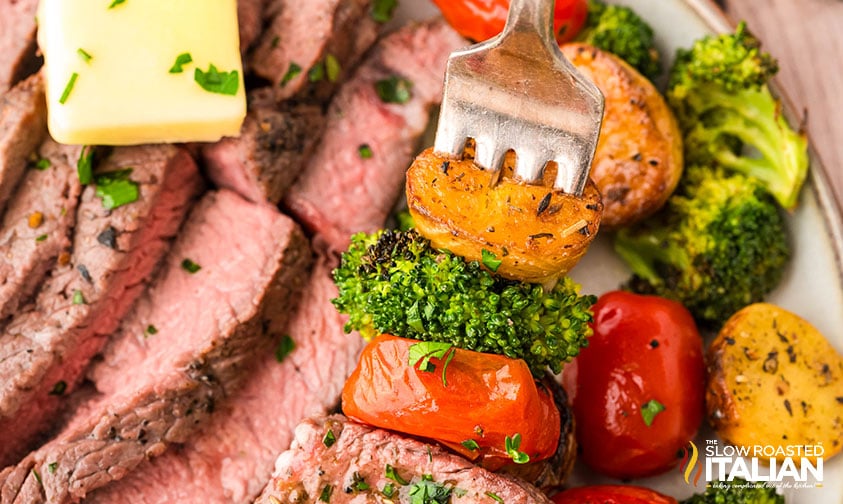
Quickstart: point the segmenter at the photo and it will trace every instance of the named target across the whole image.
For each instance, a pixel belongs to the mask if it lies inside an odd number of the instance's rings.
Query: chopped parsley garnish
[[[452,344],[443,342],[437,342],[423,341],[411,345],[408,350],[409,357],[408,362],[410,366],[414,367],[418,366],[421,371],[428,372],[433,372],[436,368],[430,361],[431,358],[445,359],[442,371],[442,376],[443,386],[447,386],[446,373],[447,368],[454,356],[455,350]]]
[[[386,103],[393,103],[402,104],[407,102],[411,97],[411,92],[412,84],[409,80],[395,76],[391,76],[390,78],[377,81],[375,85],[376,92],[381,100]]]
[[[369,144],[361,144],[358,148],[358,153],[361,159],[368,159],[373,156],[373,152]]]
[[[295,343],[290,335],[283,335],[275,351],[275,356],[278,363],[282,362],[295,348]]]
[[[88,184],[92,181],[93,162],[95,151],[95,146],[83,146],[77,161],[77,173],[79,181],[83,186]]]
[[[113,0],[113,2],[109,5],[109,9],[111,9],[119,5],[124,3],[127,0]]]
[[[398,3],[398,0],[374,0],[371,10],[371,16],[376,22],[383,23],[389,22],[392,18],[393,13]]]
[[[48,465],[48,471],[50,474],[54,474],[56,472],[58,464],[57,462],[53,462],[49,464]]]
[[[328,448],[329,448],[335,444],[336,440],[336,439],[335,435],[331,429],[329,429],[325,434],[322,441],[324,445]]]
[[[37,470],[33,468],[32,471],[32,473],[36,480],[40,486],[43,486],[43,482],[41,476]]]
[[[41,242],[45,241],[48,237],[48,235],[47,234],[44,234],[37,236],[35,239],[36,242]]]
[[[80,57],[85,63],[90,63],[91,59],[92,59],[92,55],[83,49],[78,47],[77,52],[77,53]]]
[[[319,61],[314,66],[310,68],[307,74],[308,80],[311,82],[318,82],[324,79],[325,75],[325,66],[323,62]]]
[[[63,395],[66,390],[67,386],[66,382],[62,380],[56,383],[50,392],[49,395]]]
[[[512,437],[508,436],[505,437],[505,450],[515,463],[520,464],[524,464],[530,461],[529,455],[519,450],[521,442],[521,437],[520,433],[515,433]]]
[[[180,54],[176,57],[175,61],[171,68],[169,69],[169,73],[173,74],[178,73],[183,73],[183,66],[193,62],[192,57],[190,53],[186,52]]]
[[[327,78],[329,82],[336,82],[338,79],[341,71],[341,67],[338,61],[335,56],[329,53],[325,58],[325,70]]]
[[[499,496],[493,492],[489,491],[485,493],[485,494],[492,499],[499,503],[504,504],[505,501]]]
[[[330,499],[333,492],[333,486],[327,483],[323,488],[321,492],[319,497],[319,501],[326,502],[330,502]]]
[[[502,259],[497,259],[496,255],[492,252],[482,248],[481,253],[482,255],[481,260],[482,264],[492,272],[496,272],[502,263]]]
[[[385,469],[385,477],[392,480],[401,485],[407,485],[409,482],[400,476],[393,466],[386,464]]]
[[[78,289],[74,291],[72,299],[72,304],[77,305],[86,304],[86,301],[82,292],[82,291]]]
[[[435,482],[429,474],[422,475],[420,481],[414,484],[410,489],[409,494],[411,504],[444,504],[449,502],[452,492],[452,488],[441,483]]]
[[[474,440],[472,439],[468,439],[461,442],[461,445],[465,448],[471,451],[476,451],[480,448],[479,447],[478,443]]]
[[[73,72],[70,77],[59,99],[59,104],[65,104],[71,93],[78,77],[78,73]]]
[[[191,274],[194,274],[200,270],[201,270],[201,266],[190,259],[185,257],[181,263],[182,270],[183,269]]]
[[[351,490],[358,492],[367,490],[371,487],[358,472],[353,473],[353,480],[351,486]]]
[[[207,72],[203,72],[200,68],[196,68],[194,72],[194,79],[204,90],[214,93],[235,96],[239,87],[239,73],[235,70],[228,72],[221,72],[211,63]]]
[[[280,86],[283,87],[289,82],[296,77],[302,72],[302,67],[295,62],[291,62],[286,73],[285,73],[280,82]]]
[[[271,42],[271,47],[274,48],[278,47],[280,42],[280,36],[276,35],[277,36],[274,36]]]
[[[665,406],[653,398],[641,407],[641,414],[644,422],[646,426],[650,427],[652,424],[656,415],[665,410]]]
[[[146,335],[154,335],[158,333],[158,330],[155,325],[149,324],[145,330]]]
[[[391,483],[387,483],[382,490],[382,494],[388,498],[392,498],[395,493],[395,488],[393,484]]]
[[[51,161],[47,158],[40,158],[30,165],[31,168],[43,171],[51,167]]]
[[[125,169],[108,172],[96,175],[94,179],[96,186],[96,190],[95,194],[102,199],[103,207],[110,210],[137,201],[139,197],[139,188],[138,184],[129,178],[132,172],[132,168],[125,168]]]

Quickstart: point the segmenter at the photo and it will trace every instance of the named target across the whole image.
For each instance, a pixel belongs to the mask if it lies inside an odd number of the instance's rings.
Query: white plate
[[[839,203],[834,200],[824,170],[812,151],[812,170],[801,196],[798,209],[787,217],[793,246],[793,257],[781,285],[768,297],[769,301],[800,315],[819,329],[833,344],[839,352],[843,352],[843,228]],[[623,0],[614,2],[631,6],[653,26],[666,67],[670,65],[676,48],[689,46],[694,40],[711,33],[731,31],[732,27],[715,5],[707,0]],[[629,275],[627,268],[613,253],[608,238],[598,238],[583,260],[570,275],[582,284],[584,293],[599,294],[617,288]],[[843,504],[843,454],[825,462],[822,487],[783,490],[789,504]],[[651,487],[678,498],[683,498],[704,489],[702,478],[696,488],[687,484],[677,469],[657,477],[630,482]],[[427,0],[406,0],[400,3],[396,21],[427,18],[438,14],[438,10]],[[572,483],[617,481],[594,476],[579,467],[572,479]],[[704,447],[707,440],[717,440],[709,428],[704,428],[696,441],[697,447]],[[788,117],[793,120],[792,110],[785,110]]]

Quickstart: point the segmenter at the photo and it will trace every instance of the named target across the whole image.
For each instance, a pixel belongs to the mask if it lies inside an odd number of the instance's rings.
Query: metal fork
[[[554,187],[579,196],[585,186],[601,126],[604,102],[602,93],[592,82],[580,74],[561,52],[553,34],[553,18],[554,0],[511,0],[505,28],[496,37],[451,54],[448,60],[443,98],[433,150],[455,157],[462,155],[467,138],[473,138],[476,144],[475,161],[480,167],[498,173],[507,150],[513,149],[516,154],[515,178],[530,183],[539,183],[548,160],[558,164]]]

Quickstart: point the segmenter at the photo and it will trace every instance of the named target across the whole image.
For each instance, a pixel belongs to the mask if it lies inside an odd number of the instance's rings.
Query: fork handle
[[[510,0],[509,8],[506,23],[501,36],[506,37],[516,32],[538,34],[542,40],[548,42],[554,39],[553,14],[556,0]]]

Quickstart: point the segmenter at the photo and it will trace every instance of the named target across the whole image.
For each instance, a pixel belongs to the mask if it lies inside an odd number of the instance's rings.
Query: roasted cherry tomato
[[[348,417],[376,426],[440,441],[457,449],[472,458],[479,458],[487,468],[495,469],[520,457],[508,452],[506,437],[510,438],[509,447],[528,456],[531,462],[552,456],[560,439],[560,414],[547,390],[538,386],[524,361],[452,347],[438,357],[431,357],[427,367],[422,360],[410,363],[411,346],[418,344],[426,345],[415,340],[386,335],[382,335],[371,341],[363,351],[359,363],[344,386],[342,397],[342,410]],[[426,347],[415,347],[414,352],[427,353]]]
[[[677,504],[676,499],[643,487],[623,485],[595,485],[570,489],[555,495],[550,499],[556,504]]]
[[[618,478],[642,477],[663,472],[679,462],[678,454],[694,436],[703,418],[704,367],[702,341],[691,315],[681,304],[663,298],[616,291],[602,295],[594,306],[594,334],[589,340],[589,345],[563,371],[563,383],[571,399],[576,422],[576,434],[584,462],[596,471]]]
[[[502,31],[506,19],[509,4],[509,0],[433,0],[442,12],[444,18],[462,35],[475,41],[481,41],[493,37]],[[582,27],[587,17],[587,0],[556,0],[554,15],[554,25],[557,41],[561,43],[572,39]]]

